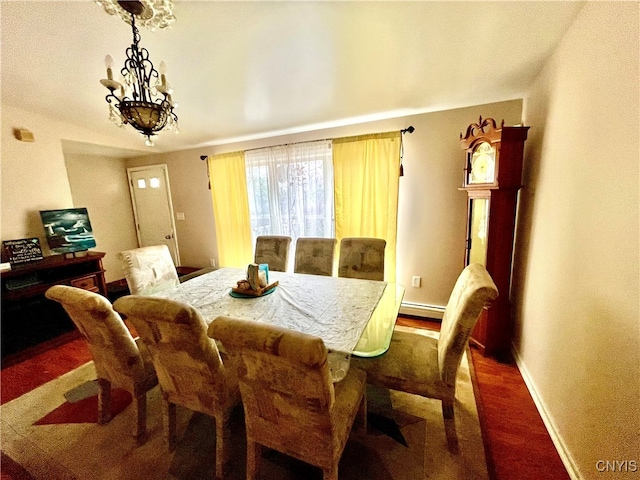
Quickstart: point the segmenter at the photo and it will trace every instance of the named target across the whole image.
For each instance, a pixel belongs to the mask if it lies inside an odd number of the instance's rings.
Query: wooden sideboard
[[[11,271],[1,272],[2,286],[2,358],[75,329],[75,327],[60,305],[45,298],[44,294],[52,285],[68,285],[99,293],[107,297],[107,289],[102,262],[105,253],[90,251],[68,259],[63,255],[52,255],[41,260],[13,266]]]

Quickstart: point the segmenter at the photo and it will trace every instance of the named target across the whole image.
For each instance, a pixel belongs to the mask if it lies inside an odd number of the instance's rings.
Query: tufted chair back
[[[365,374],[361,371],[351,368],[345,378],[333,386],[327,361],[327,352],[322,340],[318,337],[259,322],[218,317],[209,326],[209,335],[222,343],[226,351],[238,360],[238,378],[244,407],[247,436],[247,479],[254,478],[258,467],[260,446],[265,446],[322,468],[326,479],[337,478],[337,466],[359,407],[364,409]]]
[[[287,268],[291,238],[287,236],[258,236],[256,240],[254,262],[258,264],[269,264],[269,270],[285,272]]]
[[[351,238],[342,238],[340,245],[340,251],[338,272],[338,276],[342,277],[384,281],[384,258],[386,243],[385,239],[358,237]]]
[[[485,305],[496,298],[498,294],[497,288],[484,266],[477,264],[470,264],[460,274],[451,293],[442,319],[438,344],[438,364],[441,378],[446,385],[454,386],[459,365],[470,336]]]
[[[172,300],[151,296],[129,295],[114,301],[114,308],[132,322],[151,354],[165,403],[166,433],[170,450],[176,447],[176,404],[214,417],[216,421],[216,476],[222,478],[223,469],[228,460],[229,422],[232,409],[239,403],[240,398],[234,368],[227,368],[214,341],[207,336],[207,326],[201,314],[191,306]]]
[[[120,252],[117,255],[123,269],[131,295],[149,295],[179,285],[179,281],[178,274],[169,250],[165,244],[161,245],[144,247]]]
[[[138,339],[134,339],[120,316],[113,308],[108,299],[96,293],[70,286],[56,285],[48,289],[44,296],[61,304],[88,343],[96,369],[99,385],[99,405],[100,423],[105,423],[110,420],[109,396],[111,384],[123,388],[132,393],[138,410],[138,403],[144,411],[139,413],[138,418],[140,424],[135,432],[140,444],[144,440],[146,427],[144,423],[146,416],[146,392],[158,383],[147,349]]]
[[[303,237],[297,239],[296,243],[295,256],[294,272],[299,273],[329,276],[333,275],[335,247],[337,242],[336,238],[321,238]]]

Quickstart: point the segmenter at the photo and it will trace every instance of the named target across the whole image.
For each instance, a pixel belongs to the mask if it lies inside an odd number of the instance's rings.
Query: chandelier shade
[[[137,1],[120,1],[120,8],[127,10],[130,16],[130,24],[132,28],[133,42],[126,52],[127,57],[121,70],[121,81],[114,80],[112,68],[113,60],[109,54],[105,59],[105,65],[107,69],[107,78],[99,81],[110,91],[105,98],[109,105],[109,118],[119,126],[130,125],[145,136],[147,145],[153,146],[153,136],[163,129],[178,131],[177,124],[178,118],[174,111],[175,105],[172,99],[172,90],[166,79],[164,62],[160,63],[159,69],[155,68],[149,57],[148,49],[140,47],[140,36],[136,23],[137,12],[143,12],[144,5]]]
[[[148,102],[132,101],[121,101],[118,107],[123,117],[127,119],[127,123],[129,123],[145,135],[150,136],[161,130],[166,126],[168,117],[167,114],[167,107],[161,104],[153,104]]]

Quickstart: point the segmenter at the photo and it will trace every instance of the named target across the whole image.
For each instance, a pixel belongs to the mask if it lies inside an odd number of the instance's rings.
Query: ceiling
[[[141,27],[141,46],[147,48],[156,67],[162,59],[167,65],[167,78],[173,88],[181,133],[160,132],[155,147],[145,147],[143,137],[130,127],[119,129],[108,120],[107,91],[98,81],[106,76],[103,57],[110,53],[114,59],[114,72],[120,69],[132,40],[130,26],[117,16],[108,15],[100,5],[90,1],[0,1],[1,30],[1,102],[113,137],[119,147],[154,152],[165,152],[304,131],[364,121],[521,98],[577,14],[583,2],[461,2],[414,1],[370,2],[351,1],[341,2],[260,2],[174,1],[176,21],[169,29],[150,31]]]

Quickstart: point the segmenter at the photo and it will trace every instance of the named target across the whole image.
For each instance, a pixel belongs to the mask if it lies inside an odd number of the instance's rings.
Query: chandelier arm
[[[140,39],[140,34],[135,24],[135,14],[131,11],[131,22],[133,42],[126,52],[126,58],[121,73],[125,80],[124,86],[112,79],[110,75],[110,64],[108,64],[108,79],[100,81],[110,92],[105,98],[110,107],[110,117],[117,125],[129,124],[147,137],[147,145],[153,145],[152,137],[167,126],[169,130],[178,131],[177,122],[178,118],[174,111],[174,106],[171,100],[171,89],[166,87],[164,77],[160,86],[160,74],[151,61],[148,49],[139,47]],[[114,94],[116,87],[120,88],[120,96]],[[129,98],[124,90],[131,90],[130,95],[134,98]]]
[[[117,107],[120,102],[120,99],[112,92],[114,91],[110,91],[110,93],[105,96],[106,101],[110,104],[115,103],[115,107],[116,105]]]

